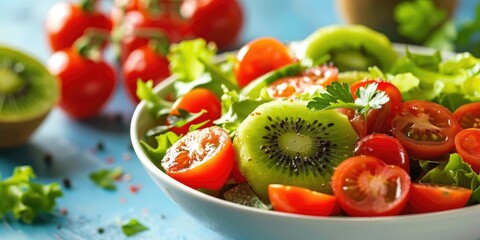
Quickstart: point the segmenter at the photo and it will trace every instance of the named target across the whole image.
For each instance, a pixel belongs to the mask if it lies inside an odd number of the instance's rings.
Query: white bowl
[[[263,210],[236,204],[210,196],[190,188],[169,177],[154,165],[143,151],[139,141],[148,129],[154,126],[154,121],[147,111],[145,102],[141,102],[137,107],[133,115],[131,125],[131,138],[134,149],[141,163],[160,189],[189,214],[207,227],[231,239],[279,239],[317,239],[340,240],[353,239],[360,240],[385,239],[394,240],[419,239],[452,240],[456,239],[467,240],[480,240],[480,205],[467,207],[460,209],[427,214],[405,215],[389,217],[314,217]],[[169,78],[154,88],[159,95],[164,95],[171,90],[173,79]],[[428,48],[408,47],[413,52],[429,52]],[[394,45],[400,52],[404,51],[404,45]]]

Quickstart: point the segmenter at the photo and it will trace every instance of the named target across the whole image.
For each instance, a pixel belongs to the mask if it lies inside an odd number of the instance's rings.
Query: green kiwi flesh
[[[56,103],[59,97],[59,87],[58,80],[37,60],[17,50],[4,46],[0,46],[0,148],[7,147],[12,147],[23,143],[43,120],[51,109]]]
[[[353,155],[354,146],[357,140],[357,136],[346,117],[334,110],[311,111],[307,109],[305,101],[295,100],[282,101],[278,100],[263,104],[258,107],[238,126],[234,142],[240,171],[248,181],[252,188],[262,200],[268,202],[268,184],[283,184],[303,187],[326,193],[331,193],[331,177],[336,166],[345,159]]]
[[[306,38],[304,42],[305,46],[304,56],[315,61],[323,57],[329,55],[332,62],[342,71],[360,70],[365,71],[371,66],[376,66],[383,70],[388,70],[393,64],[398,57],[392,46],[388,38],[382,34],[364,26],[356,25],[341,26],[334,25],[322,28],[316,31]]]

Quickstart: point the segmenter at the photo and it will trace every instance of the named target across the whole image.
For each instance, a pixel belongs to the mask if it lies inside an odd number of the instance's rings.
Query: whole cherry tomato
[[[101,59],[97,60],[93,60],[83,56],[74,48],[70,48],[58,51],[53,54],[48,61],[47,67],[53,75],[57,76],[61,83],[61,96],[59,106],[70,116],[77,119],[82,119],[91,117],[99,113],[114,91],[116,80],[115,72],[111,66]]]
[[[167,174],[178,181],[192,188],[196,189],[203,188],[201,189],[217,190],[221,188],[230,175],[235,159],[233,146],[228,132],[224,129],[219,127],[214,126],[207,128],[201,129],[190,132],[172,145],[167,151],[161,163]]]
[[[475,103],[471,103],[463,105],[456,109],[453,114],[454,118],[457,120],[461,127],[465,129],[468,128],[480,128],[480,102],[473,102]]]
[[[95,8],[95,0],[83,0],[81,5],[65,2],[58,3],[51,8],[46,19],[46,29],[48,41],[52,50],[56,51],[67,48],[72,47],[73,43],[84,34],[87,29],[95,29],[106,32],[108,35],[112,28],[112,24],[107,17]]]
[[[472,168],[475,172],[480,173],[480,129],[476,128],[467,128],[469,129],[464,129],[457,133],[455,137],[455,147],[457,152],[462,158],[466,163],[470,164]]]
[[[243,87],[258,77],[268,72],[289,64],[293,62],[293,59],[286,46],[279,41],[273,38],[258,38],[248,43],[239,50],[236,56],[234,71],[239,87]]]
[[[407,206],[409,213],[422,213],[442,211],[452,209],[460,208],[466,206],[472,194],[472,190],[460,187],[446,185],[446,186],[428,184],[424,183],[412,183],[410,190],[410,194]]]
[[[131,52],[125,61],[122,66],[126,91],[134,102],[137,103],[140,101],[136,93],[137,85],[137,81],[141,80],[145,82],[152,79],[155,86],[170,75],[169,66],[169,62],[164,54],[160,53],[149,44],[141,47]]]
[[[243,12],[242,8],[237,0],[184,0],[180,7],[180,11],[183,17],[189,21],[190,28],[193,35],[204,39],[208,42],[213,41],[221,49],[231,46],[235,41],[239,34],[243,24]]]

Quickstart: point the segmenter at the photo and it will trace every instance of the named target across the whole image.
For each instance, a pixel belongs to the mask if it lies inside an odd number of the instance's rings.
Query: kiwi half
[[[13,147],[24,143],[47,115],[49,111],[59,98],[59,91],[58,80],[37,60],[17,50],[2,46],[0,46],[0,148]]]
[[[356,25],[341,26],[333,25],[327,27],[321,28],[316,31],[306,38],[304,42],[305,46],[303,55],[308,58],[312,59],[315,63],[316,59],[320,59],[326,55],[330,55],[330,60],[338,67],[340,71],[348,71],[355,70],[366,71],[371,66],[376,66],[383,70],[388,70],[393,64],[398,57],[392,46],[388,38],[382,34],[364,26]]]
[[[267,102],[259,106],[239,125],[234,142],[240,171],[245,177],[253,189],[261,199],[268,202],[268,194],[267,189],[269,184],[283,184],[299,186],[326,193],[331,193],[331,177],[336,166],[345,159],[352,156],[357,136],[346,117],[334,110],[313,111],[307,109],[305,101],[296,100],[280,101]]]

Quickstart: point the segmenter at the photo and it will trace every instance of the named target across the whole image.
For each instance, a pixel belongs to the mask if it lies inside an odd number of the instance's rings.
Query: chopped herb
[[[31,166],[20,166],[15,168],[11,177],[2,180],[0,175],[0,218],[2,218],[5,214],[12,213],[15,218],[27,223],[32,223],[39,213],[44,212],[51,212],[54,208],[56,203],[56,199],[64,194],[63,193],[58,183],[42,184],[31,182],[36,176]]]
[[[340,108],[349,108],[356,109],[359,114],[363,114],[366,118],[366,115],[370,109],[379,109],[381,106],[389,101],[389,96],[383,91],[377,90],[377,84],[375,83],[366,85],[366,87],[360,87],[355,94],[359,97],[355,101],[351,92],[349,84],[345,83],[334,82],[326,87],[326,92],[320,93],[307,103],[307,109],[324,110]]]
[[[122,224],[121,229],[122,227],[122,232],[127,236],[132,236],[140,232],[148,230],[148,227],[145,226],[135,219],[131,219],[130,221],[124,224]]]
[[[123,172],[122,168],[118,167],[117,168],[111,169],[103,169],[90,173],[89,177],[94,183],[103,188],[109,190],[114,190],[116,189],[116,185],[114,184],[115,180],[119,179],[119,178],[123,173]]]

